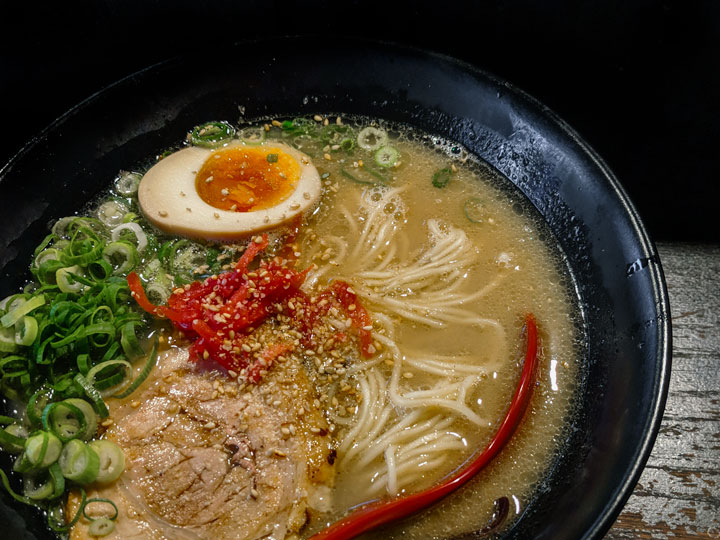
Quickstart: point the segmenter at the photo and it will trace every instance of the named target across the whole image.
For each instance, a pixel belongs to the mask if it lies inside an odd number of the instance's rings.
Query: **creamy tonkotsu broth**
[[[518,194],[507,190],[507,181],[470,159],[457,146],[402,128],[392,143],[400,152],[400,162],[386,188],[351,182],[341,171],[355,172],[357,161],[315,160],[321,173],[327,174],[321,204],[300,237],[303,264],[315,263],[319,268],[308,277],[308,284],[324,284],[338,278],[349,280],[373,316],[378,354],[370,360],[353,361],[340,379],[350,385],[350,398],[335,384],[320,382],[322,390],[339,401],[329,409],[330,420],[337,425],[338,473],[331,517],[311,525],[315,530],[357,504],[375,498],[412,492],[433,485],[490,440],[508,405],[519,376],[525,344],[521,335],[524,314],[535,313],[542,337],[542,361],[532,406],[521,429],[491,466],[466,487],[430,511],[373,534],[379,538],[407,537],[446,537],[484,527],[493,513],[493,501],[504,496],[510,499],[510,517],[522,513],[562,442],[578,381],[578,313],[572,293],[572,283],[553,240],[531,208]],[[445,188],[433,186],[433,172],[450,167],[452,173]],[[312,144],[306,143],[299,149],[312,152]],[[333,358],[325,358],[323,365],[333,365]],[[356,405],[356,391],[364,398]]]
[[[364,118],[317,116],[236,127],[227,122],[211,122],[190,131],[186,147],[177,147],[117,177],[110,191],[76,217],[60,218],[30,264],[33,276],[24,294],[2,300],[0,316],[7,319],[17,309],[40,321],[37,344],[4,342],[14,366],[35,362],[38,346],[45,355],[30,378],[7,395],[36,414],[8,420],[6,448],[24,465],[22,439],[34,430],[53,431],[39,420],[44,406],[63,411],[75,453],[51,465],[53,475],[66,475],[65,489],[36,504],[67,521],[79,511],[70,539],[90,539],[100,524],[111,529],[107,538],[212,539],[309,538],[364,503],[410,494],[437,484],[490,442],[511,403],[526,356],[526,316],[533,315],[539,332],[537,384],[523,422],[499,455],[466,486],[423,513],[366,534],[368,538],[446,538],[484,528],[492,518],[496,499],[507,499],[510,513],[493,534],[507,530],[528,506],[562,450],[581,379],[582,321],[568,267],[552,236],[532,205],[504,178],[458,145],[410,128]],[[96,447],[104,447],[104,481],[88,465],[80,472],[65,469]],[[103,339],[82,340],[84,333],[68,323],[78,312]],[[62,403],[93,409],[84,424],[72,416],[86,413]],[[82,515],[82,496],[114,502],[90,504]],[[33,481],[46,473],[23,465]],[[157,359],[149,352],[155,342],[160,347]],[[72,314],[58,322],[53,313]],[[39,346],[57,340],[62,347]]]

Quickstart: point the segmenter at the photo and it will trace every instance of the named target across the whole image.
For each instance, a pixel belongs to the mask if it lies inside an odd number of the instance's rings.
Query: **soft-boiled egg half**
[[[321,194],[320,176],[308,157],[295,149],[281,143],[246,144],[238,141],[214,150],[198,147],[189,147],[166,156],[149,170],[141,180],[138,191],[140,207],[149,221],[162,230],[173,234],[220,241],[231,240],[280,225],[305,212],[316,204]]]

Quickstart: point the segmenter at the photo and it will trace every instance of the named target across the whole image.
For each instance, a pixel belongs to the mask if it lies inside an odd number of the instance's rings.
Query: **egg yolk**
[[[267,209],[275,206],[290,196],[296,188],[300,175],[300,167],[295,158],[278,148],[234,146],[213,152],[198,171],[195,182],[197,192],[203,201],[216,208],[229,211],[246,212]]]

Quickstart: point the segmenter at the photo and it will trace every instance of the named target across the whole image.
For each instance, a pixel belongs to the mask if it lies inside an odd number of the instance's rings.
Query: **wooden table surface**
[[[720,245],[657,244],[658,250],[667,281],[671,309],[673,342],[670,390],[662,423],[654,448],[639,482],[619,518],[606,536],[606,540],[627,539],[720,539]]]

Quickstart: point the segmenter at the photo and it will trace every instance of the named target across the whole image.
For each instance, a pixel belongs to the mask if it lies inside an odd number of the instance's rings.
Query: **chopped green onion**
[[[7,452],[12,453],[19,453],[24,450],[25,442],[27,435],[27,431],[21,424],[11,424],[0,430],[0,447]]]
[[[99,470],[100,462],[98,454],[94,451],[85,443],[76,439],[69,441],[64,445],[58,461],[58,463],[64,476],[68,479],[82,485],[88,484],[94,482],[97,478]]]
[[[27,417],[31,427],[39,427],[42,423],[42,414],[51,396],[50,392],[45,388],[41,388],[31,396],[27,404],[25,413]]]
[[[388,137],[387,133],[384,130],[370,126],[369,126],[359,131],[357,138],[357,143],[359,147],[365,150],[372,151],[377,149],[386,144]]]
[[[249,127],[242,129],[239,133],[239,137],[244,143],[249,144],[258,144],[265,140],[266,133],[264,127],[259,126],[257,127]]]
[[[399,160],[399,153],[394,147],[387,145],[381,147],[375,152],[374,157],[375,162],[380,166],[387,168],[395,166]]]
[[[128,361],[119,359],[105,361],[93,367],[88,373],[86,377],[89,383],[101,392],[111,390],[105,394],[111,394],[116,387],[124,383],[132,372],[132,366]],[[102,378],[97,376],[104,374]]]
[[[0,327],[0,353],[10,353],[18,351],[18,345],[15,336],[15,330],[12,328],[4,328]]]
[[[97,498],[88,499],[84,508],[83,509],[83,515],[87,520],[93,521],[99,519],[88,515],[87,511],[87,507],[93,504],[107,504],[113,507],[114,513],[110,516],[102,516],[112,521],[116,520],[119,514],[119,510],[116,504],[112,500],[105,498],[101,498],[99,497]]]
[[[111,238],[113,241],[117,241],[121,240],[121,235],[123,231],[130,231],[134,237],[138,252],[143,252],[148,244],[148,239],[146,234],[139,224],[135,223],[124,223],[113,228],[111,232]]]
[[[101,484],[108,484],[116,480],[121,475],[125,468],[125,457],[121,448],[116,444],[111,441],[104,439],[96,440],[89,443],[89,447],[97,453],[99,458],[99,469],[96,483]]]
[[[123,223],[123,219],[128,210],[127,206],[122,202],[115,200],[109,200],[100,205],[100,206],[96,212],[99,220],[107,227],[112,227]]]
[[[28,498],[18,494],[13,490],[11,486],[8,478],[4,471],[0,468],[0,479],[8,494],[15,500],[21,503],[33,506],[35,506],[35,502]]]
[[[92,262],[87,266],[87,270],[89,275],[93,280],[97,282],[105,280],[112,275],[113,271],[112,267],[106,260],[102,259],[97,260]]]
[[[24,450],[24,456],[33,467],[38,468],[45,468],[56,462],[60,454],[62,448],[62,444],[59,438],[50,432],[42,430],[30,435],[25,441]]]
[[[53,463],[45,473],[45,471],[34,474],[24,476],[24,493],[26,497],[32,500],[37,500],[54,499],[62,495],[65,489],[65,479],[57,463]]]
[[[85,287],[84,283],[78,278],[82,277],[82,270],[80,266],[77,265],[69,267],[63,267],[56,271],[55,278],[57,284],[61,291],[65,293],[80,293]]]
[[[134,172],[130,172],[122,171],[115,182],[115,189],[120,194],[127,197],[134,196],[137,192],[142,176],[141,174]]]
[[[115,527],[115,522],[107,518],[98,518],[90,522],[88,528],[88,532],[90,536],[101,537],[106,536],[111,533],[112,533]]]
[[[269,153],[271,154],[267,154],[266,159],[268,163],[274,163],[278,162],[279,156],[277,153]]]
[[[121,346],[125,354],[128,358],[133,359],[142,355],[143,351],[139,344],[139,342],[135,333],[135,328],[142,325],[142,321],[128,321],[121,329]]]
[[[341,168],[341,175],[356,183],[373,185],[378,184],[387,184],[388,179],[370,167],[365,166],[361,168],[356,169],[354,174],[349,172],[345,168]],[[362,174],[368,174],[379,180],[377,181],[363,179],[360,175],[362,170]]]
[[[97,430],[97,416],[92,407],[87,401],[77,398],[70,398],[64,401],[48,404],[43,412],[42,421],[43,427],[55,435],[64,443],[73,439],[89,440],[94,436]]]
[[[127,389],[120,393],[113,396],[114,398],[122,399],[128,396],[138,388],[147,377],[157,362],[158,342],[157,340],[153,343],[153,347],[148,357],[145,365],[140,373],[133,381]]]
[[[355,140],[350,138],[345,138],[347,139],[343,139],[340,143],[340,147],[343,151],[348,152],[352,151],[355,145]]]
[[[45,304],[46,300],[44,295],[41,294],[21,303],[13,302],[10,304],[17,304],[13,307],[9,307],[8,312],[0,318],[0,323],[3,327],[8,328],[14,325],[23,317],[39,307]]]
[[[434,173],[432,177],[432,185],[438,188],[442,188],[446,187],[450,180],[452,172],[450,168],[446,167],[439,170]]]
[[[476,198],[468,198],[463,205],[465,215],[470,222],[477,223],[481,223],[485,221],[486,217],[486,211],[482,199]]]
[[[93,405],[96,412],[101,418],[105,418],[109,415],[109,411],[101,395],[95,387],[90,384],[86,378],[82,374],[78,373],[74,378],[75,381],[90,400]]]
[[[64,516],[65,510],[65,504],[56,504],[47,509],[47,513],[48,525],[53,531],[61,533],[69,531],[80,519],[87,500],[87,496],[85,490],[81,488],[81,499],[80,504],[73,518],[69,522],[65,522]]]
[[[233,138],[236,132],[235,128],[226,122],[208,122],[208,123],[197,126],[190,132],[190,142],[194,145],[209,148],[214,148],[219,146]]]
[[[114,268],[113,274],[118,275],[125,275],[131,271],[137,266],[139,259],[137,249],[132,245],[123,241],[116,241],[108,244],[103,250],[102,255],[103,259]],[[124,224],[119,227],[124,227]]]
[[[31,316],[25,316],[15,324],[15,340],[18,345],[25,346],[32,345],[36,338],[38,333],[38,324],[36,319]]]

